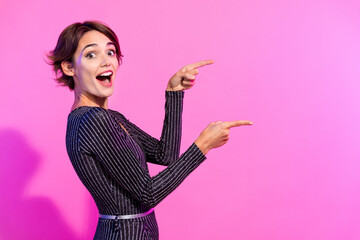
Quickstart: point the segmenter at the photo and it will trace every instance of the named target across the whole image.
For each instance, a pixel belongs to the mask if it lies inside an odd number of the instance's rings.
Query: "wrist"
[[[196,145],[201,151],[205,156],[209,151],[210,149],[206,146],[207,145],[201,142],[201,141],[197,139],[197,141],[196,139],[194,143],[196,144]]]
[[[180,86],[171,87],[170,82],[167,86],[166,91],[182,91],[185,89]]]
[[[171,86],[170,81],[167,86],[166,91],[174,91],[174,90]]]

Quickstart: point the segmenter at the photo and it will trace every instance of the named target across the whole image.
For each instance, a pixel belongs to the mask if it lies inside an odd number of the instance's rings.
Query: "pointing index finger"
[[[203,61],[202,61],[194,63],[193,63],[186,66],[191,69],[202,67],[206,65],[209,65],[214,63],[214,60],[205,60]]]
[[[252,125],[253,123],[254,122],[243,120],[238,120],[236,121],[232,121],[224,122],[223,125],[225,128],[229,128],[241,126],[246,125]]]

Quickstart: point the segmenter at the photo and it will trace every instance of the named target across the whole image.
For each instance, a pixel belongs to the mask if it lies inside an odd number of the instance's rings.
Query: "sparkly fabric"
[[[181,137],[181,120],[184,92],[166,92],[165,116],[162,134],[160,140],[152,137],[143,131],[118,112],[97,107],[80,107],[74,110],[69,114],[66,138],[66,144],[69,157],[78,176],[92,196],[101,214],[110,215],[125,215],[143,213],[154,207],[168,195],[202,162],[206,159],[194,142],[179,158],[179,153]],[[135,219],[120,220],[120,228],[114,227],[114,220],[99,219],[94,239],[158,239],[158,230],[154,212],[147,216]],[[155,176],[150,177],[146,162],[149,162],[169,166]]]

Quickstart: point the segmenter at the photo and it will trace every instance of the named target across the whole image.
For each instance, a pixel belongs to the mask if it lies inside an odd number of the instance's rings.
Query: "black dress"
[[[66,140],[67,152],[75,170],[80,179],[92,196],[100,213],[107,215],[124,215],[144,213],[155,206],[174,190],[190,173],[206,159],[194,142],[179,158],[179,153],[181,137],[181,120],[184,92],[170,92],[166,92],[165,116],[162,134],[160,140],[153,138],[128,120],[118,112],[97,107],[80,107],[72,111],[68,117]],[[158,229],[154,212],[147,216],[139,218],[124,220],[120,220],[120,228],[115,228],[113,220],[99,219],[94,239],[158,239]],[[149,162],[169,166],[155,176],[150,177],[146,162]]]

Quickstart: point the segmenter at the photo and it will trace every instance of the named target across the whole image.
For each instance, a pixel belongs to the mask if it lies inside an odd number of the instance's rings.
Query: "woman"
[[[67,27],[60,35],[56,46],[49,56],[55,72],[60,74],[56,81],[74,91],[75,100],[68,118],[66,144],[69,157],[79,177],[94,199],[98,208],[100,215],[94,239],[158,239],[158,229],[153,208],[168,195],[198,166],[205,160],[205,156],[209,150],[223,145],[228,141],[229,129],[236,126],[253,124],[249,121],[217,122],[209,124],[192,145],[179,158],[179,153],[181,137],[181,119],[184,90],[192,88],[195,82],[195,77],[199,72],[197,68],[213,63],[212,59],[188,65],[181,69],[170,78],[166,91],[165,119],[161,138],[158,140],[150,136],[128,120],[118,112],[108,109],[108,99],[113,93],[116,72],[121,62],[121,53],[117,37],[110,28],[100,22],[88,21],[83,23],[75,23]],[[156,176],[150,177],[146,163],[149,162],[169,166]]]

